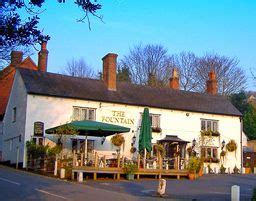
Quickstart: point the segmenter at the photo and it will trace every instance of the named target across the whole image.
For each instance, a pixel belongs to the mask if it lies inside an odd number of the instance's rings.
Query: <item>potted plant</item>
[[[220,136],[220,133],[217,131],[206,130],[202,130],[201,132],[201,136],[213,136],[217,137]]]
[[[233,173],[236,174],[240,173],[239,172],[239,170],[235,164],[234,170],[233,168]]]
[[[220,172],[221,174],[225,174],[226,169],[223,165],[223,163],[220,168]]]
[[[191,157],[188,162],[187,168],[189,172],[189,179],[192,180],[196,179],[196,172],[197,174],[200,167],[200,162],[199,158],[195,157]]]
[[[245,166],[245,174],[250,174],[251,172],[251,168],[249,163],[247,162]]]
[[[208,168],[208,172],[209,174],[213,173],[213,171],[209,163],[207,167]]]
[[[200,178],[203,174],[204,160],[203,156],[202,158],[200,158],[199,164],[198,175]]]
[[[160,127],[152,127],[152,132],[160,133],[162,130]]]
[[[137,170],[137,165],[132,163],[128,163],[124,166],[123,170],[126,175],[126,179],[129,180],[134,180],[134,174]]]

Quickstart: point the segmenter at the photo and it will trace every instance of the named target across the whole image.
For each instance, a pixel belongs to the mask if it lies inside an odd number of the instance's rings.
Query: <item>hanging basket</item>
[[[119,147],[123,144],[125,140],[123,136],[120,134],[116,134],[118,135],[114,135],[111,139],[112,144],[115,146]]]
[[[137,151],[136,147],[131,147],[130,151],[131,153],[135,153]]]
[[[232,152],[236,151],[237,149],[237,145],[235,141],[234,140],[230,140],[227,144],[226,147],[227,151]]]

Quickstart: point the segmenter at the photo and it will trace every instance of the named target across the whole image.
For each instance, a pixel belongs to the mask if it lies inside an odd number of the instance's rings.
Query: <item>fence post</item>
[[[234,185],[231,187],[231,201],[239,201],[240,199],[240,186]]]

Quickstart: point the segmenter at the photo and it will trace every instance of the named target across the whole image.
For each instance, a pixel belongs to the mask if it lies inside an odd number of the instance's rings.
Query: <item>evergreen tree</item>
[[[256,140],[256,109],[252,106],[250,104],[249,109],[244,115],[243,120],[243,127],[244,127],[243,129],[247,136],[250,140]]]

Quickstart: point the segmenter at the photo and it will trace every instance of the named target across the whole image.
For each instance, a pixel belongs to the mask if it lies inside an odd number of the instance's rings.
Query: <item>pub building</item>
[[[149,108],[152,130],[152,146],[158,143],[163,145],[165,149],[165,158],[168,168],[184,169],[184,161],[193,153],[211,160],[211,167],[218,169],[221,164],[232,170],[236,166],[240,168],[242,163],[241,144],[242,129],[241,114],[231,103],[227,98],[217,94],[217,80],[214,72],[209,72],[209,78],[205,87],[207,92],[203,93],[191,92],[180,90],[178,70],[173,69],[169,82],[169,86],[165,88],[159,88],[137,85],[125,82],[116,81],[116,68],[117,54],[110,53],[103,57],[103,76],[102,80],[75,77],[47,72],[47,57],[43,57],[46,61],[42,62],[44,70],[34,70],[22,68],[17,68],[5,113],[3,121],[3,131],[2,142],[3,160],[8,160],[15,164],[17,157],[17,148],[19,152],[18,160],[26,168],[26,142],[32,139],[38,144],[52,144],[57,143],[55,135],[45,134],[45,130],[71,122],[87,120],[92,122],[109,124],[129,129],[122,134],[126,140],[119,151],[111,142],[112,134],[100,137],[75,135],[67,137],[65,144],[65,154],[72,156],[72,151],[83,152],[87,149],[88,157],[96,152],[101,156],[105,155],[107,158],[116,157],[117,151],[130,160],[138,152],[130,153],[132,145],[138,149],[139,135],[142,115],[144,108]],[[224,162],[220,160],[220,154],[225,144],[234,139],[237,145],[237,150],[226,154]],[[209,130],[213,133],[211,142],[202,143],[201,136]],[[156,155],[153,147],[151,156]],[[179,158],[178,164],[173,162]],[[205,168],[209,161],[205,161]]]

